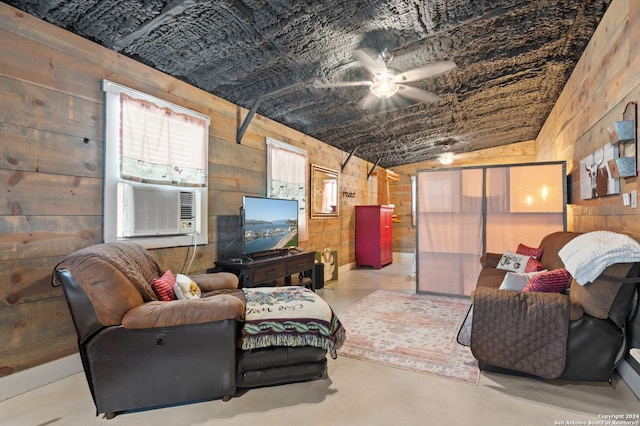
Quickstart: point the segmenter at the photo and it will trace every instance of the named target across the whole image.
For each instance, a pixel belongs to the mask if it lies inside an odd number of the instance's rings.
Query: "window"
[[[207,219],[208,139],[209,117],[105,80],[103,84],[106,111],[105,136],[104,241],[133,240],[148,248],[189,245],[208,242]]]
[[[207,179],[207,141],[208,121],[182,113],[177,113],[167,107],[160,107],[153,102],[132,97],[122,92],[120,99],[121,130],[119,143],[121,151],[120,164],[121,178],[141,182],[170,185],[206,187]]]
[[[308,233],[307,229],[306,190],[308,163],[308,155],[306,151],[290,145],[268,138],[267,139],[267,196],[271,198],[292,199],[298,200],[298,219],[299,241],[306,241]]]

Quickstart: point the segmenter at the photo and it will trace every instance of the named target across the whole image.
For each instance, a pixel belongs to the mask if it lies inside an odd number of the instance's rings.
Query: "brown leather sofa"
[[[482,370],[529,375],[550,379],[586,380],[591,381],[611,381],[613,372],[617,364],[628,350],[629,336],[637,339],[640,323],[638,319],[638,284],[640,273],[640,263],[620,263],[609,266],[594,282],[582,286],[572,279],[568,294],[498,290],[506,274],[505,270],[495,269],[502,254],[489,253],[481,258],[482,269],[479,275],[477,286],[472,295],[473,311],[470,347]],[[556,232],[546,236],[540,243],[543,251],[540,261],[548,270],[563,268],[564,264],[558,255],[561,248],[580,234],[571,232]],[[635,324],[631,332],[628,324]]]
[[[236,348],[245,306],[243,292],[237,289],[239,279],[231,273],[204,274],[191,277],[202,290],[202,299],[159,301],[151,285],[152,279],[161,277],[163,272],[149,252],[137,244],[124,242],[100,244],[82,249],[65,257],[54,269],[53,286],[62,286],[78,336],[78,347],[87,381],[98,413],[105,413],[109,419],[120,412],[220,398],[227,399],[236,393],[238,388],[253,387],[320,378],[326,375],[326,349],[314,347],[274,347],[245,351]]]

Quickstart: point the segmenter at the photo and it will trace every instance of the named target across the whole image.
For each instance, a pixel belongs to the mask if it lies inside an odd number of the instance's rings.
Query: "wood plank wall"
[[[608,142],[606,128],[616,121],[622,120],[622,114],[627,103],[631,101],[640,102],[640,44],[636,43],[640,36],[640,2],[633,0],[613,0],[610,6],[536,140],[536,157],[538,161],[567,160],[567,169],[570,174],[570,191],[572,195],[568,209],[568,230],[587,232],[597,230],[607,230],[624,233],[640,241],[640,210],[623,206],[620,195],[580,201],[579,188],[579,161]],[[638,177],[620,180],[622,193],[638,188]]]
[[[102,79],[107,79],[211,116],[209,160],[209,244],[200,248],[189,273],[197,273],[211,267],[219,252],[236,231],[225,229],[225,225],[237,218],[243,195],[266,195],[266,163],[265,136],[307,149],[311,163],[338,170],[349,154],[258,115],[254,117],[240,145],[235,143],[236,131],[248,111],[148,67],[0,3],[0,180],[5,187],[0,208],[0,377],[74,353],[76,349],[76,336],[61,289],[50,287],[51,271],[61,257],[73,251],[102,241],[103,111]],[[301,248],[314,251],[328,247],[339,250],[339,265],[354,263],[354,205],[377,203],[377,181],[366,176],[373,164],[353,156],[341,177],[339,218],[310,220],[309,239]],[[152,251],[162,267],[180,271],[190,255],[187,248],[171,248]],[[342,191],[353,193],[356,197],[344,197]]]

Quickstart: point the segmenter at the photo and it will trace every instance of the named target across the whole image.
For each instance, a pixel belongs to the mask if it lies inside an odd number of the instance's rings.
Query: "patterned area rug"
[[[351,306],[338,316],[346,330],[347,340],[337,354],[385,365],[422,373],[427,373],[468,383],[477,384],[479,379],[479,372],[476,361],[468,348],[457,343],[456,336],[470,304],[468,299],[445,296],[402,293],[378,290]]]

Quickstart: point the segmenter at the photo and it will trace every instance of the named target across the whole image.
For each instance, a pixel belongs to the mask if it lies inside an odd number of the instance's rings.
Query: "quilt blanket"
[[[329,351],[332,357],[336,359],[336,351],[344,342],[346,337],[344,329],[339,320],[327,303],[315,293],[303,287],[293,286],[284,287],[252,288],[243,288],[246,301],[245,322],[241,334],[241,346],[243,350],[247,350],[275,346],[312,346],[324,348]]]

